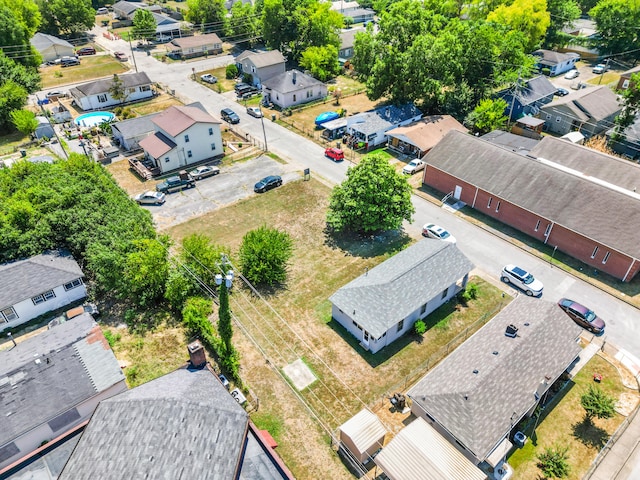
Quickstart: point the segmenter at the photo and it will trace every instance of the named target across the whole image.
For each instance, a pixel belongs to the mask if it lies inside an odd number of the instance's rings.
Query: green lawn
[[[113,56],[101,55],[85,56],[81,57],[81,65],[63,68],[59,65],[43,67],[39,69],[42,80],[43,89],[54,87],[71,83],[82,82],[91,80],[115,74],[120,74],[128,71],[127,63],[116,60]]]

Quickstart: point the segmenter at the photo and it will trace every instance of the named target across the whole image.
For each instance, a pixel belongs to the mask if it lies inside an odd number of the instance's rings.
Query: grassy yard
[[[446,353],[442,347],[452,341],[449,351],[490,318],[484,313],[497,311],[505,302],[499,290],[480,279],[474,278],[480,289],[480,298],[467,307],[457,309],[454,301],[428,317],[430,330],[422,337],[408,335],[376,355],[367,352],[331,318],[328,297],[346,283],[412,243],[414,239],[403,234],[385,235],[369,238],[333,238],[324,232],[329,189],[315,180],[289,183],[264,195],[255,196],[170,229],[168,233],[177,242],[186,235],[197,232],[210,237],[213,242],[228,246],[235,254],[246,231],[263,224],[287,231],[294,239],[294,256],[290,263],[288,283],[282,289],[263,292],[261,298],[238,285],[231,297],[231,307],[240,322],[234,340],[241,353],[241,374],[250,389],[251,397],[259,399],[260,411],[255,421],[278,425],[276,439],[281,444],[278,450],[297,478],[347,478],[344,468],[329,451],[327,438],[330,432],[366,405],[378,402],[391,391],[405,388]],[[316,375],[319,380],[300,393],[319,420],[315,422],[284,382],[281,368],[300,357]]]
[[[11,133],[0,136],[0,156],[11,154],[19,147],[30,140],[28,136],[16,131]]]
[[[122,62],[117,61],[114,57],[105,55],[97,55],[93,56],[85,56],[81,57],[81,65],[74,66],[63,68],[58,65],[43,67],[39,69],[42,80],[43,89],[54,87],[67,84],[87,81],[115,74],[120,74],[128,71],[128,67]]]
[[[594,419],[592,425],[584,421],[584,410],[580,404],[580,397],[594,381],[592,376],[597,372],[604,376],[600,386],[602,390],[617,399],[623,394],[637,397],[638,392],[625,387],[615,366],[599,356],[595,356],[565,387],[542,413],[541,419],[534,433],[529,429],[524,432],[530,437],[524,448],[516,450],[507,461],[515,469],[514,478],[526,480],[538,480],[541,476],[541,472],[537,466],[537,456],[547,448],[555,445],[568,446],[569,462],[571,466],[569,480],[582,478],[597,454],[625,418],[617,413],[613,418],[604,420]]]
[[[234,79],[226,79],[226,67],[221,67],[219,68],[206,70],[202,71],[198,71],[196,74],[198,82],[207,87],[219,93],[221,93],[229,91],[233,91],[236,80]],[[218,81],[216,84],[209,84],[201,81],[200,76],[206,73],[208,73],[217,77]]]

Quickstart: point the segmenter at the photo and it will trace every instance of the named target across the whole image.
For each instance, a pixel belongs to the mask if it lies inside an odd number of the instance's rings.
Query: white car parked
[[[423,161],[419,159],[414,159],[405,166],[402,171],[404,174],[411,175],[419,171],[424,169],[426,167],[426,163]]]
[[[512,284],[523,290],[529,296],[541,296],[543,291],[543,284],[532,275],[525,270],[512,264],[509,264],[504,267],[501,274],[501,278],[503,282]]]
[[[571,69],[573,70],[569,70],[564,76],[565,79],[574,79],[578,77],[580,73],[579,72],[577,69]]]
[[[431,223],[423,225],[422,234],[423,236],[435,239],[441,240],[455,244],[456,240],[454,236],[450,234],[447,230],[435,224]]]

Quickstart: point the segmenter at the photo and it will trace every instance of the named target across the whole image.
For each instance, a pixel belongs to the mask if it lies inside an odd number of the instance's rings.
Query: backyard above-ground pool
[[[112,113],[107,111],[98,111],[84,114],[79,116],[74,120],[75,124],[81,127],[92,127],[97,126],[105,122],[110,122],[114,120],[116,116]]]

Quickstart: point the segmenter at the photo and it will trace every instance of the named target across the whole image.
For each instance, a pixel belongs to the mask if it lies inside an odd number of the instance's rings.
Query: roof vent
[[[530,324],[529,322],[525,322],[524,325],[525,326],[527,327],[531,325]]]
[[[513,338],[517,337],[517,335],[518,327],[512,324],[511,324],[507,326],[505,333],[506,336]]]
[[[478,374],[479,372],[479,370],[475,369],[473,371],[474,374]]]
[[[492,354],[496,356],[500,353],[497,351],[493,351]]]

